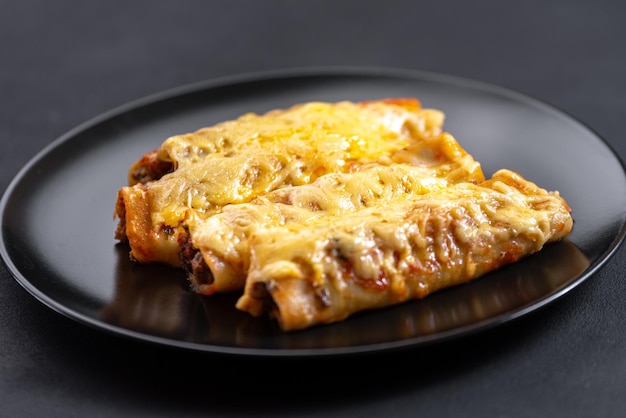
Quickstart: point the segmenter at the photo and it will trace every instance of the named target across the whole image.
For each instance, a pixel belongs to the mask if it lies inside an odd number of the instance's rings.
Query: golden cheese
[[[573,225],[569,207],[559,195],[542,189],[510,170],[499,170],[491,179],[479,184],[459,183],[424,194],[366,208],[340,216],[333,216],[259,230],[250,240],[251,263],[244,292],[237,303],[237,307],[254,315],[268,313],[277,319],[282,329],[289,331],[305,328],[316,324],[340,321],[357,312],[392,305],[412,299],[420,299],[439,289],[466,282],[540,250],[547,243],[561,239],[569,233]]]
[[[253,315],[268,315],[276,319],[283,330],[290,331],[342,320],[355,313],[425,297],[436,290],[463,283],[540,250],[545,244],[564,238],[574,226],[569,207],[557,192],[550,192],[505,168],[486,180],[480,165],[443,126],[444,115],[440,110],[422,108],[417,99],[392,99],[363,102],[309,102],[261,114],[250,113],[194,132],[167,138],[158,149],[147,153],[129,168],[129,184],[118,191],[115,214],[119,221],[115,237],[129,245],[131,259],[141,262],[161,262],[184,268],[193,291],[206,295],[232,291],[241,291],[236,307]]]
[[[275,110],[262,115],[252,113],[188,134],[168,138],[155,153],[148,154],[131,167],[129,178],[132,184],[119,190],[115,215],[120,219],[116,237],[129,243],[131,258],[141,262],[163,262],[179,266],[178,239],[187,217],[206,218],[218,212],[227,204],[242,203],[281,187],[307,184],[326,173],[355,171],[357,167],[391,157],[397,153],[408,153],[405,149],[425,138],[441,133],[444,113],[433,109],[423,109],[416,99],[393,99],[356,103],[346,101],[337,103],[314,102],[297,105],[285,110]],[[135,171],[143,169],[147,160],[150,164],[169,163],[173,169],[154,181],[150,175],[145,182],[139,181]]]
[[[190,219],[188,223],[193,244],[200,251],[211,274],[210,280],[206,283],[192,274],[189,279],[197,292],[205,294],[243,289],[249,265],[249,240],[250,236],[269,227],[280,225],[300,225],[309,223],[316,219],[329,216],[340,216],[367,207],[384,205],[416,195],[424,194],[447,187],[458,182],[483,182],[484,178],[480,165],[462,148],[451,134],[443,133],[412,145],[409,151],[395,158],[400,162],[390,161],[361,166],[355,173],[331,173],[320,177],[311,184],[281,188],[256,198],[250,202],[225,206],[222,212],[206,219]]]

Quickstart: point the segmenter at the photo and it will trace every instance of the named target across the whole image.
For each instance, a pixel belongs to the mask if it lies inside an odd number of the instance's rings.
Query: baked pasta
[[[308,184],[323,174],[355,172],[360,166],[392,158],[399,153],[401,158],[406,158],[407,148],[423,139],[441,133],[444,114],[437,109],[423,109],[417,99],[393,99],[355,103],[345,101],[337,103],[310,102],[260,115],[251,113],[189,134],[175,136],[165,140],[159,148],[148,153],[131,166],[129,173],[129,185],[119,189],[115,212],[118,222],[115,238],[130,245],[130,257],[140,262],[160,262],[180,266],[178,238],[188,217],[204,219],[220,211],[227,204],[244,203],[278,188]]]
[[[406,199],[366,208],[347,214],[322,218],[313,221],[265,228],[256,232],[250,240],[251,263],[243,294],[236,307],[257,316],[266,313],[277,320],[283,330],[289,331],[342,320],[359,311],[385,307],[412,299],[421,299],[439,289],[464,283],[540,250],[547,243],[561,239],[569,233],[573,225],[569,207],[558,194],[548,192],[509,170],[500,170],[490,179],[479,184],[460,183],[425,194],[411,196]]]
[[[173,136],[135,162],[128,172],[128,185],[119,189],[114,213],[119,222],[114,237],[130,246],[130,259],[143,263],[160,262],[184,269],[192,291],[206,296],[226,292],[239,292],[236,308],[252,315],[273,317],[285,332],[340,321],[358,312],[389,306],[413,299],[420,299],[439,289],[464,283],[540,250],[543,246],[566,236],[574,226],[570,208],[558,192],[544,189],[510,170],[502,169],[487,180],[479,164],[443,126],[444,112],[423,108],[417,99],[389,99],[364,102],[309,102],[261,114],[252,113],[188,134]]]
[[[250,253],[249,237],[265,229],[280,225],[300,225],[310,223],[325,217],[337,217],[369,207],[386,205],[447,187],[460,182],[480,182],[484,180],[484,175],[479,164],[462,148],[451,134],[443,133],[414,144],[395,156],[397,161],[383,162],[360,166],[352,173],[331,173],[319,177],[311,184],[277,189],[246,203],[226,205],[220,213],[206,219],[187,219],[187,230],[182,239],[181,259],[189,274],[189,279],[194,290],[203,295],[243,289],[249,267]]]

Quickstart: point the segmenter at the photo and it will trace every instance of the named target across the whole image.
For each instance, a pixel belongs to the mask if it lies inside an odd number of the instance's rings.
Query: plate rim
[[[317,348],[261,348],[239,347],[197,343],[152,335],[110,324],[96,319],[65,306],[41,290],[26,277],[14,263],[9,253],[5,231],[5,220],[8,205],[20,183],[36,164],[53,151],[80,133],[95,127],[123,114],[167,100],[195,93],[252,82],[285,80],[311,77],[364,76],[445,83],[490,92],[517,100],[547,112],[570,123],[575,123],[588,132],[600,144],[605,147],[621,168],[626,179],[626,164],[610,143],[594,129],[579,118],[566,111],[543,100],[505,86],[462,76],[439,72],[402,68],[362,66],[314,66],[276,69],[243,73],[213,78],[185,84],[146,95],[100,113],[60,135],[34,154],[14,175],[3,192],[0,201],[0,220],[2,227],[0,242],[0,255],[9,274],[32,296],[44,305],[68,318],[97,330],[138,341],[206,353],[266,357],[311,357],[352,355],[387,351],[429,345],[475,334],[515,320],[530,313],[541,309],[563,296],[597,273],[613,256],[626,239],[626,222],[622,223],[610,245],[592,261],[585,270],[565,286],[536,302],[518,307],[503,318],[502,315],[433,334],[400,340],[352,346]]]

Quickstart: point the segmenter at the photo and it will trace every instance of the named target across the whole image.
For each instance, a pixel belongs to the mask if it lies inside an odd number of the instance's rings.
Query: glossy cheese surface
[[[250,237],[260,231],[273,226],[309,224],[317,219],[332,216],[339,217],[364,208],[383,205],[439,190],[460,182],[482,182],[484,177],[479,163],[463,150],[453,136],[447,132],[412,145],[405,155],[398,155],[396,159],[401,162],[389,161],[360,166],[354,173],[332,173],[321,176],[311,184],[281,188],[256,198],[248,203],[227,205],[220,213],[205,219],[190,219],[189,223],[193,243],[201,252],[214,280],[209,284],[196,283],[192,275],[191,280],[197,291],[205,294],[242,289],[246,278],[250,256]]]
[[[444,117],[442,112],[432,109],[423,109],[416,99],[390,99],[386,100],[354,103],[346,101],[336,103],[318,102],[303,103],[284,110],[280,109],[261,114],[249,113],[231,121],[223,122],[211,127],[201,129],[193,133],[171,137],[162,144],[158,153],[160,159],[173,161],[177,166],[192,165],[209,157],[230,157],[238,155],[254,155],[258,153],[283,156],[293,167],[293,172],[287,175],[293,178],[293,184],[307,183],[306,176],[314,174],[315,168],[306,165],[315,161],[323,161],[331,167],[341,167],[364,159],[369,160],[398,151],[418,139],[432,136],[440,133]]]
[[[569,207],[557,193],[550,193],[509,170],[499,170],[491,179],[479,184],[461,183],[420,195],[382,205],[373,206],[348,214],[264,229],[255,234],[250,241],[251,263],[244,293],[237,303],[238,308],[256,315],[267,313],[275,317],[284,330],[295,330],[318,324],[340,321],[358,311],[388,306],[411,299],[420,299],[439,289],[466,282],[540,250],[546,243],[561,239],[569,233],[573,225]]]
[[[357,103],[349,102],[330,103],[311,102],[259,115],[251,113],[192,133],[168,138],[155,153],[141,159],[172,164],[172,171],[153,181],[136,182],[119,190],[115,215],[121,220],[116,237],[129,243],[133,259],[143,262],[155,261],[179,265],[177,240],[183,224],[189,217],[206,218],[218,212],[227,204],[248,202],[254,198],[279,188],[307,184],[324,174],[338,172],[354,172],[360,166],[391,158],[397,153],[406,154],[412,145],[441,132],[443,113],[432,109],[423,109],[416,99],[392,99]]]
[[[464,283],[541,250],[546,244],[563,239],[573,228],[573,219],[566,201],[555,191],[548,191],[505,168],[486,179],[480,165],[452,134],[443,130],[444,115],[440,110],[422,108],[417,99],[389,99],[364,102],[309,102],[260,114],[251,113],[190,133],[171,137],[136,161],[129,169],[129,184],[119,189],[114,212],[119,221],[115,237],[130,246],[130,258],[143,263],[160,262],[183,268],[193,291],[206,295],[224,292],[241,292],[236,307],[255,316],[266,315],[275,319],[285,332],[340,321],[360,311],[376,309],[424,297],[440,289]]]

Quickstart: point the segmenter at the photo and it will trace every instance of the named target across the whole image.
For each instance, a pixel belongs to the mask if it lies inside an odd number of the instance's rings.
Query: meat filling
[[[166,174],[174,171],[174,164],[169,161],[163,161],[157,157],[157,150],[153,150],[145,155],[130,168],[129,175],[129,180],[131,184],[141,183],[144,184],[159,179]]]
[[[179,258],[182,266],[193,289],[203,285],[208,285],[213,283],[214,279],[209,267],[207,266],[201,253],[198,249],[194,247],[191,238],[188,228],[185,226],[183,231],[178,235],[179,254]]]

